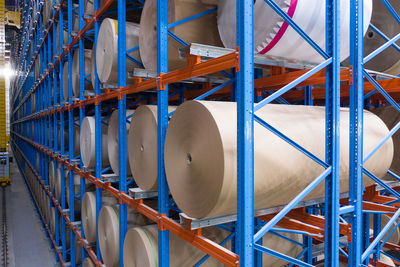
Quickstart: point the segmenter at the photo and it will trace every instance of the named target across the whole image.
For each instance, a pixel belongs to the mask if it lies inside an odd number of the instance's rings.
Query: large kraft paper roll
[[[291,27],[278,15],[276,14],[264,0],[256,0],[254,6],[254,39],[255,51],[262,54],[299,60],[309,62],[318,63],[323,61],[322,56],[317,52]],[[325,0],[280,0],[276,2],[297,24],[301,28],[323,49],[325,49]],[[218,8],[218,26],[220,35],[225,47],[232,48],[236,48],[236,1],[226,0],[220,0]],[[350,1],[346,0],[340,0],[340,32],[341,40],[340,44],[341,60],[345,59],[349,56],[350,50]],[[366,32],[371,18],[372,8],[372,0],[364,0],[364,33]]]
[[[108,18],[103,20],[100,28],[96,48],[96,61],[97,73],[100,81],[107,84],[118,83],[118,21]],[[131,22],[126,22],[126,51],[139,45],[139,25]],[[127,78],[128,76],[128,72],[140,66],[128,58],[126,59],[126,66]],[[128,54],[140,63],[141,61],[139,50],[131,52]]]
[[[85,236],[89,243],[93,243],[96,242],[96,192],[85,192],[82,201],[82,225],[84,230]],[[106,206],[117,205],[117,199],[106,192],[102,192],[102,205]]]
[[[82,267],[96,267],[96,266],[93,262],[89,257],[86,257],[83,262],[83,263]]]
[[[190,217],[203,218],[236,213],[237,173],[237,117],[236,104],[229,102],[199,101],[187,101],[175,111],[166,134],[165,151],[165,166],[168,184],[172,195],[179,208]],[[254,151],[255,165],[254,169],[255,209],[267,208],[287,204],[317,177],[323,172],[324,168],[283,140],[257,123],[254,125]],[[325,107],[319,107],[270,104],[256,112],[258,116],[300,145],[321,159],[325,159]],[[348,192],[349,148],[349,109],[342,108],[340,114],[340,186],[341,192]],[[388,134],[388,129],[381,119],[370,112],[364,111],[364,154],[368,153]],[[381,179],[389,168],[393,158],[393,143],[390,138],[365,164],[364,167]],[[304,200],[316,199],[324,196],[324,183],[320,183]],[[371,185],[373,181],[364,175],[364,186]]]
[[[95,168],[95,117],[85,117],[82,122],[80,133],[80,146],[81,158],[83,163],[86,168]],[[107,126],[102,123],[101,127],[102,133],[102,166],[105,167],[109,165],[108,157],[107,132]]]
[[[158,230],[157,225],[148,225],[148,226],[132,228],[126,233],[124,244],[124,267],[139,267],[141,266],[152,267],[159,266],[158,259]],[[175,235],[171,234],[169,238],[170,256],[170,261],[169,263],[171,267],[189,266],[193,266],[206,255],[206,254],[186,241]],[[301,247],[289,241],[272,234],[267,234],[263,239],[263,245],[267,247],[293,257],[297,257],[302,250]],[[208,227],[202,229],[202,234],[207,238],[215,242],[220,243],[230,234],[216,227]],[[279,267],[288,263],[265,253],[263,255],[263,266],[268,267]],[[211,257],[201,265],[206,267],[223,266],[224,265]],[[302,242],[300,235],[290,234],[282,234],[298,242]],[[231,242],[227,242],[224,247],[231,250]]]
[[[119,175],[119,131],[118,110],[114,110],[109,121],[108,134],[107,141],[108,139],[108,154],[110,165],[115,174]],[[131,169],[129,165],[129,153],[127,153],[127,175],[131,175]],[[131,118],[128,118],[126,124],[126,129],[127,135],[130,128],[131,122],[130,124]],[[126,116],[127,118],[134,113],[134,110],[126,110]]]
[[[66,101],[68,100],[68,89],[69,91],[68,82],[69,77],[68,68],[68,62],[67,60],[64,64],[63,69],[63,75],[62,79],[63,87],[63,100]],[[73,94],[73,92],[71,96],[72,98]]]
[[[387,106],[389,107],[384,107],[378,108],[372,111],[375,114],[380,117],[389,129],[393,129],[400,121],[400,113],[397,109],[392,106]],[[400,175],[400,131],[397,131],[392,137],[393,142],[394,146],[394,157],[390,169],[394,174]],[[382,179],[389,180],[396,180],[393,176],[387,173]]]
[[[140,54],[144,65],[146,69],[157,70],[157,0],[146,0],[141,16],[140,27]],[[196,43],[217,46],[222,46],[217,27],[216,11],[172,28],[169,30],[187,43]],[[168,23],[171,24],[216,7],[210,1],[198,0],[168,0]],[[186,66],[186,61],[179,58],[179,49],[185,47],[173,38],[169,36],[168,45],[169,70],[181,68]]]
[[[62,50],[62,47],[60,47],[60,25],[61,24],[57,23],[56,31],[56,52],[57,54],[61,54]],[[68,31],[65,29],[63,29],[63,44],[68,44]],[[65,21],[63,24],[63,25],[67,25]]]
[[[382,240],[385,240],[393,230],[393,234],[388,238],[387,242],[394,244],[396,244],[396,245],[400,243],[400,231],[398,222],[395,222],[389,229],[387,233],[384,236]],[[385,214],[382,214],[381,217],[380,225],[381,230],[386,226],[389,221],[390,221],[391,217]],[[374,227],[374,221],[372,213],[370,216],[370,228],[373,229]],[[383,250],[388,250],[387,248]]]
[[[76,49],[73,56],[72,77],[73,93],[75,97],[79,97],[80,91],[80,85],[79,87],[80,82],[79,59],[79,49]],[[85,49],[84,52],[84,73],[85,77],[91,74],[91,65],[92,57],[91,59],[92,54],[90,49]],[[84,88],[84,90],[93,90],[93,88],[92,83],[91,83],[89,78],[87,78],[81,77],[85,79]]]
[[[120,251],[119,242],[119,205],[113,206],[106,206],[102,207],[99,215],[98,232],[98,236],[100,249],[104,264],[108,267],[115,267],[119,266],[119,249]],[[149,222],[146,217],[145,217],[136,211],[128,207],[127,220],[127,229],[134,227],[147,225]]]
[[[49,164],[49,171],[48,176],[49,184],[49,188],[52,193],[54,193],[54,189],[55,175],[55,166],[54,161],[50,161]]]
[[[133,116],[130,127],[127,140],[128,147],[129,165],[136,183],[143,190],[157,190],[157,167],[158,163],[157,146],[157,106],[151,105],[142,105],[137,108]],[[177,108],[172,106],[168,108],[168,112],[171,112]]]

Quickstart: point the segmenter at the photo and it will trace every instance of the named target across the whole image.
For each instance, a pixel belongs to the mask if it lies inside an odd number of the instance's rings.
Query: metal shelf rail
[[[175,234],[228,266],[263,266],[262,253],[267,253],[299,266],[311,266],[315,261],[313,242],[325,243],[324,258],[326,266],[338,266],[339,259],[348,261],[350,266],[366,265],[372,252],[377,260],[383,245],[399,252],[400,246],[386,243],[383,237],[400,214],[396,200],[400,195],[396,187],[392,188],[375,177],[362,167],[362,115],[364,97],[373,97],[378,90],[400,112],[400,107],[389,94],[399,93],[399,78],[377,81],[363,68],[363,64],[397,41],[400,36],[396,36],[363,60],[362,0],[351,1],[351,67],[340,69],[340,59],[338,26],[339,18],[339,0],[326,0],[326,50],[320,47],[272,0],[264,1],[326,59],[316,67],[301,65],[298,71],[284,72],[278,66],[286,64],[278,61],[265,62],[254,56],[253,0],[238,0],[237,26],[238,48],[234,51],[225,51],[210,59],[190,51],[187,55],[187,67],[168,72],[168,1],[157,0],[157,73],[151,78],[136,77],[133,84],[127,86],[126,67],[127,53],[125,35],[127,0],[117,0],[118,30],[118,87],[101,90],[99,79],[95,77],[94,96],[85,96],[85,65],[84,54],[85,42],[97,41],[101,17],[114,1],[106,0],[100,5],[100,0],[94,0],[94,16],[84,15],[84,0],[53,0],[51,20],[43,21],[43,1],[21,1],[23,35],[19,55],[18,75],[13,84],[12,140],[14,152],[20,153],[50,199],[56,215],[56,233],[53,242],[59,254],[59,259],[63,265],[75,266],[75,249],[72,241],[68,250],[66,246],[66,235],[70,234],[70,240],[79,239],[82,247],[82,259],[88,255],[99,267],[103,263],[98,245],[96,251],[87,243],[82,228],[76,220],[74,202],[66,210],[65,179],[69,179],[70,199],[81,199],[86,189],[86,181],[96,186],[96,219],[100,213],[102,191],[106,191],[118,199],[120,212],[120,248],[122,248],[127,226],[127,206],[134,208],[159,226],[159,266],[169,266],[169,233]],[[216,93],[236,99],[238,106],[238,171],[238,215],[231,220],[236,225],[233,252],[203,237],[199,231],[180,223],[170,218],[170,197],[164,169],[164,141],[169,118],[168,103],[182,101],[181,96],[173,98],[168,86],[174,83],[230,69],[234,70],[234,78],[216,87],[204,86],[203,90],[183,92],[191,99],[202,99]],[[254,121],[276,134],[325,168],[324,172],[290,203],[275,212],[254,212],[254,164],[253,160],[254,138],[253,133]],[[128,194],[126,147],[126,120],[127,96],[134,97],[130,106],[149,99],[139,94],[155,88],[158,110],[158,209],[154,210],[144,204],[142,199],[136,199]],[[310,105],[315,100],[325,100],[326,114],[326,160],[318,158],[291,140],[253,113],[273,101],[291,103],[302,101]],[[104,179],[101,158],[101,135],[102,113],[118,107],[119,129],[119,177],[113,185]],[[350,191],[347,198],[339,195],[339,109],[342,95],[348,99],[351,112],[351,148]],[[74,157],[73,130],[76,124],[81,125],[83,118],[95,110],[95,146],[96,162],[94,170],[84,169],[80,159]],[[275,230],[275,224],[288,232],[304,234],[303,251],[296,259],[264,247],[260,242],[262,236]],[[298,210],[302,199],[321,182],[325,181],[326,193],[318,219],[312,213]],[[370,238],[363,223],[363,215],[367,212],[380,212],[394,214],[392,220],[380,231],[379,223],[374,223],[374,238],[369,246]],[[61,204],[49,189],[49,161],[61,167]],[[73,98],[72,81],[72,52],[79,49],[79,98]],[[368,175],[391,195],[386,198],[373,191],[363,192],[362,173]],[[63,71],[68,71],[68,99],[63,99]],[[266,78],[258,76],[259,66],[271,66],[271,76]],[[73,172],[80,175],[80,193],[75,196]],[[40,58],[40,77],[35,81],[34,64]],[[399,22],[400,18],[386,0],[381,0]],[[57,23],[59,27],[59,42],[60,52],[56,53],[56,27]],[[78,32],[73,31],[73,15],[78,14]],[[340,236],[346,236],[351,241],[342,249]],[[68,128],[69,143],[67,149],[64,139],[64,127]],[[68,28],[68,42],[64,46],[63,29]],[[32,167],[39,154],[39,169]],[[306,203],[306,211],[319,203]],[[398,124],[384,141],[388,139],[400,126]],[[61,237],[58,233],[58,220],[61,220]],[[299,87],[307,87],[299,96]],[[64,169],[69,171],[69,176],[64,178]],[[68,69],[64,70],[64,62],[68,62]],[[348,222],[338,220],[343,217],[348,218]],[[325,85],[325,87],[311,88],[315,85]],[[222,224],[221,219],[211,224]],[[373,219],[378,222],[379,214]],[[382,142],[368,156],[379,148]],[[123,259],[123,249],[119,256]],[[71,229],[68,234],[66,225]],[[33,122],[34,134],[31,129]]]

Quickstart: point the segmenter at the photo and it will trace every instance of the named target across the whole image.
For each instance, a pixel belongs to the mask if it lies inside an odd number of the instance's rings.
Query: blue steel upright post
[[[119,155],[119,191],[126,193],[127,191],[127,161],[126,148],[127,144],[126,131],[126,95],[119,94],[118,99],[118,133],[119,139],[118,143]],[[124,87],[126,87],[126,14],[126,0],[118,0],[118,86],[119,86],[118,90],[121,92]],[[120,259],[120,266],[123,267],[123,247],[125,235],[127,231],[127,205],[120,202],[119,205],[119,235]]]
[[[237,226],[236,249],[238,251],[241,266],[254,266],[254,260],[253,238],[254,232],[254,120],[253,116],[254,108],[254,31],[253,22],[254,18],[253,0],[237,0],[237,42],[239,49],[239,71],[237,74],[236,91],[237,107],[237,209],[238,217]]]
[[[157,116],[158,120],[158,128],[157,132],[158,136],[157,144],[158,152],[158,207],[160,216],[168,216],[169,210],[169,202],[168,204],[169,192],[168,185],[166,179],[164,161],[164,153],[165,137],[168,124],[168,85],[160,86],[157,91],[157,98],[158,112]],[[162,0],[157,0],[157,72],[159,77],[162,77],[162,74],[168,72],[168,1]],[[160,227],[158,231],[158,254],[160,267],[165,267],[169,266],[169,231]]]
[[[350,4],[350,64],[353,69],[353,82],[350,88],[350,131],[349,178],[349,205],[353,206],[354,210],[351,214],[350,222],[352,231],[351,242],[349,245],[349,254],[348,261],[349,267],[357,267],[362,264],[361,257],[364,249],[362,231],[363,233],[363,214],[362,210],[363,192],[363,176],[362,172],[363,156],[363,97],[363,88],[364,84],[362,71],[363,67],[363,1],[359,0],[352,0]]]
[[[331,167],[331,171],[325,180],[325,266],[337,267],[339,260],[339,175],[340,171],[339,167],[340,133],[340,49],[340,33],[339,6],[340,0],[326,0],[326,53],[333,59],[326,69],[326,94],[325,98],[326,112],[326,161]]]
[[[101,126],[102,122],[101,113],[101,101],[95,102],[95,174],[97,179],[101,179],[102,165],[102,141]],[[98,224],[99,214],[102,207],[102,188],[96,188],[96,241],[99,245],[98,234]],[[98,38],[99,26],[99,21],[96,19],[94,23],[94,44],[93,48],[95,57],[91,60],[96,60],[96,46]],[[97,73],[97,67],[95,61],[95,71],[94,76],[95,83],[94,88],[96,97],[101,95],[100,86],[100,82]],[[102,260],[101,255],[100,246],[96,246],[96,250],[97,260]],[[94,0],[94,9],[96,13],[100,5],[100,0]]]

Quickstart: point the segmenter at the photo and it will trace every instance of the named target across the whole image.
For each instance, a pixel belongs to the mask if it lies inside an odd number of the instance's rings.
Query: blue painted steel
[[[261,251],[264,253],[267,253],[273,256],[284,260],[291,263],[295,264],[299,266],[311,267],[314,266],[309,264],[294,258],[288,256],[279,252],[269,249],[257,244],[254,244],[254,249]]]
[[[121,97],[118,100],[118,131],[119,139],[118,143],[119,155],[119,190],[123,192],[127,192],[127,163],[126,148],[127,144],[126,137],[126,96]],[[126,0],[118,0],[118,84],[119,88],[126,87],[126,38],[125,40],[126,32]],[[127,205],[120,203],[119,208],[119,239],[120,255],[120,259],[123,259],[123,249],[124,240],[127,229]],[[120,266],[123,267],[123,260],[120,261]]]
[[[197,14],[186,18],[172,23],[168,25],[168,29],[169,29],[173,28],[190,21],[197,19],[201,17],[212,13],[218,10],[216,9],[218,8],[212,8],[205,11],[201,12]]]
[[[240,67],[236,78],[237,114],[237,210],[238,216],[236,242],[236,249],[239,255],[241,266],[254,266],[254,252],[253,247],[254,243],[254,239],[253,235],[254,231],[254,120],[253,118],[254,108],[254,19],[253,0],[237,0],[237,45],[239,48],[239,61]]]
[[[395,223],[397,219],[400,215],[400,210],[399,210],[395,212],[395,213],[377,236],[371,243],[367,249],[363,252],[362,257],[362,261],[366,260],[368,258],[372,251],[381,241],[385,235],[389,230],[394,223]]]
[[[348,263],[350,267],[358,267],[362,262],[361,257],[363,249],[363,237],[362,233],[363,223],[362,203],[363,199],[363,190],[362,167],[363,161],[362,157],[363,153],[363,138],[362,134],[363,126],[363,107],[364,85],[362,69],[363,67],[362,63],[364,55],[363,50],[363,1],[356,0],[350,2],[350,28],[351,32],[350,39],[350,48],[351,50],[350,63],[353,67],[353,83],[350,88],[350,143],[349,166],[349,205],[354,206],[354,211],[350,216],[350,222],[352,226],[352,241],[349,245],[349,252]]]
[[[381,31],[375,26],[371,23],[369,26],[370,28],[380,36],[387,42],[390,41],[390,38],[388,37]],[[392,44],[392,47],[396,49],[399,53],[400,52],[400,48],[397,44],[393,43],[395,44]]]
[[[169,215],[169,189],[166,181],[164,161],[164,152],[165,136],[168,125],[168,84],[163,88],[158,88],[157,95],[157,102],[158,110],[157,108],[158,127],[157,131],[158,137],[157,144],[158,152],[158,208],[160,215]],[[168,72],[168,1],[157,0],[157,71],[158,75]],[[158,251],[158,256],[160,267],[165,267],[169,266],[169,231],[161,228],[159,228],[158,235],[158,245],[160,249]]]
[[[339,150],[340,130],[339,122],[340,108],[340,31],[339,0],[326,0],[326,30],[325,34],[326,38],[326,52],[332,59],[332,63],[326,69],[326,92],[325,96],[326,114],[326,162],[331,165],[331,171],[325,180],[325,266],[338,267],[339,255],[338,249],[339,247],[339,175],[340,171],[339,164],[339,158],[340,154]]]
[[[195,98],[194,100],[202,100],[218,91],[222,89],[230,84],[231,84],[235,81],[234,80],[230,80],[218,86],[203,94]]]
[[[101,118],[101,101],[95,107],[95,172],[96,178],[101,179],[102,169],[102,159],[101,161],[102,153],[102,148],[101,143],[102,145],[101,123],[102,119]],[[96,188],[96,238],[97,244],[99,243],[98,236],[98,224],[99,214],[102,207],[102,188]],[[101,95],[100,86],[100,82],[97,73],[97,67],[95,63],[95,83],[94,87],[95,91],[95,95]],[[99,30],[100,25],[97,19],[94,24],[94,48],[95,48],[97,43]],[[98,260],[102,260],[100,246],[96,246],[96,254]],[[94,0],[94,10],[97,11],[100,6],[100,0]],[[96,48],[94,50],[94,55],[96,55]],[[96,60],[96,56],[95,57],[91,60]]]
[[[391,14],[395,20],[396,20],[399,25],[400,23],[400,17],[391,4],[386,0],[381,0],[382,2]]]

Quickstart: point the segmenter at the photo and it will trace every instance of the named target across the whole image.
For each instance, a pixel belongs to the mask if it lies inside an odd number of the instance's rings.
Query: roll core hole
[[[191,164],[192,160],[192,158],[191,154],[187,153],[187,163],[190,164]]]
[[[141,145],[140,150],[142,153],[144,151],[144,147],[145,146]]]

